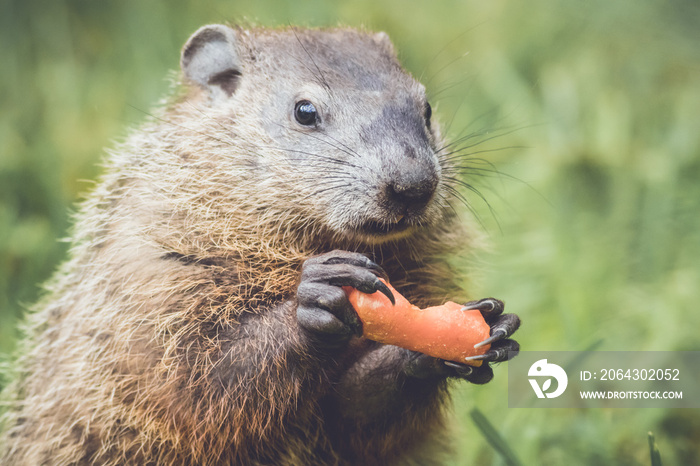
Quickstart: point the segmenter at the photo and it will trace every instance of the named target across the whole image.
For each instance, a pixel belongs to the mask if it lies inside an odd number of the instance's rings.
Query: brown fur
[[[440,211],[432,225],[408,238],[373,244],[354,237],[344,237],[322,222],[309,187],[323,172],[304,173],[289,163],[262,129],[229,109],[205,109],[206,92],[190,84],[152,120],[110,153],[104,175],[77,214],[70,257],[47,286],[46,294],[29,315],[12,383],[3,396],[9,405],[0,439],[2,464],[380,464],[418,462],[431,458],[428,448],[442,434],[446,382],[384,381],[395,376],[366,355],[395,350],[356,338],[342,354],[330,358],[316,350],[296,324],[294,296],[302,263],[312,255],[338,248],[366,253],[384,267],[396,288],[421,306],[464,297],[442,256],[464,248],[466,235],[456,224],[448,207],[449,191],[441,192]],[[380,421],[353,414],[358,394],[368,382],[357,374],[373,373],[372,384],[397,383],[396,401],[402,405]],[[291,31],[251,31],[247,51]],[[254,100],[256,90],[244,79],[235,94]],[[329,31],[362,43],[370,36],[345,30]],[[235,164],[221,168],[229,153],[249,155]],[[264,163],[265,179],[252,174],[254,163]],[[433,129],[435,147],[443,145],[437,129]],[[310,41],[319,33],[295,31]],[[444,173],[456,169],[442,159]],[[379,402],[376,411],[394,409]],[[387,55],[386,45],[376,53]]]

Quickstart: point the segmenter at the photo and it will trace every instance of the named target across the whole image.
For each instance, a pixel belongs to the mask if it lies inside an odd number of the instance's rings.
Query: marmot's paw
[[[490,344],[490,348],[485,354],[466,358],[470,360],[480,360],[484,363],[478,367],[448,361],[444,364],[452,369],[455,376],[476,384],[485,384],[493,378],[493,372],[489,364],[506,361],[516,356],[519,351],[519,345],[516,341],[509,338],[520,326],[520,318],[514,314],[503,314],[504,302],[494,298],[487,298],[481,300],[468,302],[464,306],[464,310],[479,310],[490,327],[490,337],[475,346]]]
[[[490,349],[482,355],[466,358],[472,360],[483,360],[482,365],[478,367],[451,361],[444,361],[421,353],[411,352],[407,360],[405,371],[407,375],[418,378],[447,377],[454,377],[463,379],[476,384],[485,384],[493,378],[493,371],[489,364],[508,360],[516,356],[519,350],[519,345],[516,341],[509,338],[520,326],[520,320],[516,314],[503,314],[504,306],[503,302],[494,298],[488,298],[477,301],[473,301],[465,304],[465,310],[479,310],[490,327],[490,337],[476,346],[483,346],[490,343]]]
[[[369,294],[380,291],[394,301],[392,293],[377,277],[387,278],[381,267],[366,257],[358,253],[337,250],[312,257],[305,261],[302,268],[301,277],[297,292],[297,320],[301,328],[311,335],[319,345],[331,348],[342,346],[354,335],[362,335],[362,326],[352,305],[348,302],[347,295],[341,287],[350,286]]]

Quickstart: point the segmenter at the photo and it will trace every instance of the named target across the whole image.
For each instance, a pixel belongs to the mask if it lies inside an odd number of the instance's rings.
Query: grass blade
[[[522,464],[506,441],[478,408],[471,409],[470,415],[475,424],[487,441],[498,453],[503,459],[508,466],[522,466]]]
[[[659,450],[656,444],[654,435],[652,432],[648,432],[648,439],[650,452],[651,462],[651,466],[662,466],[661,458]]]

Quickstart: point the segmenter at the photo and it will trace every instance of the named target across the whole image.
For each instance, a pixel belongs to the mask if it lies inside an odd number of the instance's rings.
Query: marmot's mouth
[[[366,221],[360,226],[360,230],[365,233],[373,235],[386,235],[404,231],[411,227],[412,225],[405,216],[394,222],[370,220]]]

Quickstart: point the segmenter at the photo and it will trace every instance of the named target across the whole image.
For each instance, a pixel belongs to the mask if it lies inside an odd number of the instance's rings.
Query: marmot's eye
[[[314,126],[317,122],[318,116],[316,108],[313,103],[307,100],[303,100],[296,103],[294,113],[296,121],[302,125],[307,126]]]
[[[432,109],[430,104],[426,102],[426,105],[424,111],[424,116],[427,128],[430,129],[431,123]]]

